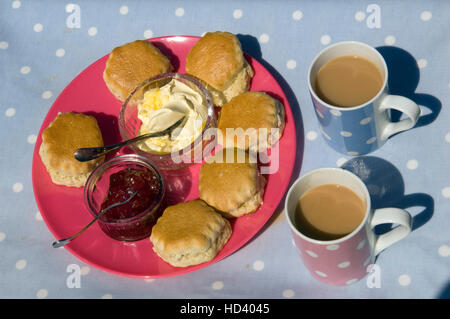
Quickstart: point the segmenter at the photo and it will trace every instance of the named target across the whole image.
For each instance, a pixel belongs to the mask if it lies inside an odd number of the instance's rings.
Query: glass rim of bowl
[[[101,217],[99,220],[103,223],[112,225],[132,223],[159,208],[164,198],[165,192],[165,182],[162,174],[155,163],[146,157],[136,154],[125,154],[123,155],[115,156],[97,166],[90,174],[85,184],[84,191],[84,201],[90,213],[96,218],[100,211],[99,211],[94,208],[91,202],[89,194],[92,193],[97,182],[101,178],[105,172],[116,164],[119,164],[127,162],[131,162],[136,163],[154,171],[159,178],[159,180],[161,187],[156,203],[137,215],[121,219],[114,219]]]
[[[205,132],[209,127],[214,118],[214,104],[211,95],[204,85],[199,80],[192,76],[185,74],[175,72],[165,73],[150,78],[140,83],[129,95],[122,105],[119,115],[119,129],[122,140],[126,140],[136,137],[134,136],[128,136],[125,129],[125,125],[126,125],[124,117],[125,110],[132,97],[139,89],[152,82],[162,80],[166,78],[175,78],[173,79],[181,78],[194,84],[198,88],[205,98],[207,110],[207,119],[201,132],[193,142],[182,149],[168,153],[158,153],[146,152],[142,150],[133,143],[129,144],[133,151],[134,151],[140,155],[145,157],[146,154],[150,154],[154,156],[157,156],[163,159],[171,158],[175,154],[185,154],[191,150],[203,140],[203,136]]]

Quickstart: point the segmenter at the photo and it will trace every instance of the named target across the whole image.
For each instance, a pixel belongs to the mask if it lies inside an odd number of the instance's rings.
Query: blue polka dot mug
[[[329,146],[341,153],[354,156],[370,153],[383,145],[390,136],[399,132],[412,128],[416,123],[420,115],[420,109],[416,103],[406,97],[389,94],[388,85],[388,71],[385,60],[377,50],[366,44],[354,41],[346,41],[334,44],[321,51],[314,59],[309,69],[308,75],[309,89],[317,118],[320,124],[320,130]],[[342,56],[359,56],[373,62],[379,69],[383,77],[383,85],[379,92],[369,101],[361,105],[349,107],[339,107],[328,104],[319,98],[315,91],[314,85],[317,73],[324,64],[333,59]],[[406,118],[398,122],[391,122],[390,115],[390,109],[397,110],[405,114]]]

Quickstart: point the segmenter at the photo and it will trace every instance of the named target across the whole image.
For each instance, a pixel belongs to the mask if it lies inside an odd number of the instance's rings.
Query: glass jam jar
[[[147,158],[133,154],[128,154],[115,157],[98,166],[91,174],[86,183],[84,190],[84,200],[90,212],[94,217],[105,208],[113,204],[126,201],[135,192],[137,193],[129,202],[110,209],[99,218],[98,223],[101,229],[111,238],[122,241],[136,241],[150,236],[152,228],[164,210],[165,182],[158,168]]]

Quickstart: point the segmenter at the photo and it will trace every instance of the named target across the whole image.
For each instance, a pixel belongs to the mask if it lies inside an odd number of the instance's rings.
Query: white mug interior
[[[325,105],[332,107],[338,107],[329,104],[319,98],[315,91],[315,82],[317,74],[321,67],[328,62],[333,59],[344,56],[358,56],[366,59],[374,63],[380,71],[383,78],[383,84],[379,92],[369,101],[361,105],[357,106],[343,108],[339,106],[338,110],[342,110],[353,109],[360,106],[369,104],[383,92],[386,86],[388,72],[386,62],[380,53],[374,48],[364,43],[355,41],[345,41],[336,43],[324,49],[316,56],[311,65],[308,74],[308,82],[310,91],[318,101]]]
[[[346,170],[339,168],[320,168],[310,172],[296,180],[288,192],[285,204],[285,211],[287,219],[291,229],[303,239],[316,244],[325,244],[327,245],[340,243],[350,238],[360,230],[366,223],[369,217],[370,209],[370,196],[366,186],[356,175]],[[350,189],[362,199],[366,207],[365,215],[363,221],[349,234],[335,240],[328,240],[326,241],[318,240],[308,237],[299,231],[295,224],[295,213],[298,202],[302,195],[312,188],[326,184],[336,184],[344,186]]]

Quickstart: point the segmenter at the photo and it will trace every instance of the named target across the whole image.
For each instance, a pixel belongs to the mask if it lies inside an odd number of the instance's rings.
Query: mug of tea
[[[397,95],[390,95],[388,88],[388,70],[384,58],[376,49],[364,43],[351,41],[337,43],[326,48],[317,55],[310,66],[308,74],[309,89],[317,118],[320,124],[320,129],[326,141],[334,150],[348,155],[355,156],[369,153],[382,146],[391,135],[412,128],[416,123],[420,115],[420,109],[416,103],[405,97]],[[398,122],[391,122],[390,117],[391,108],[401,112],[407,117]]]
[[[340,168],[321,168],[312,171],[301,177],[294,183],[288,192],[285,204],[285,212],[295,245],[300,254],[302,261],[313,277],[325,283],[332,285],[348,285],[356,282],[366,275],[368,266],[373,264],[375,256],[391,245],[407,236],[411,232],[412,219],[410,214],[404,210],[397,208],[385,208],[372,210],[370,196],[367,188],[360,178],[348,171]],[[387,223],[399,225],[382,235],[375,235],[374,226]]]

